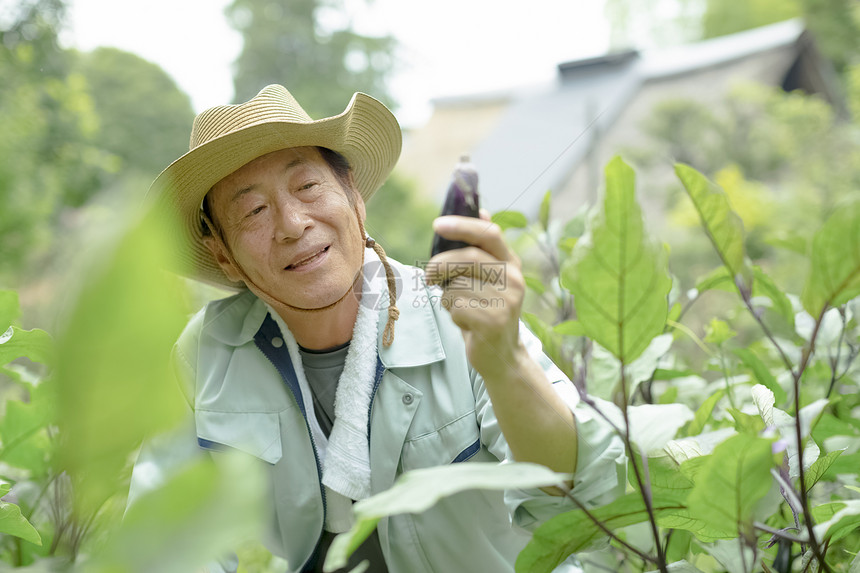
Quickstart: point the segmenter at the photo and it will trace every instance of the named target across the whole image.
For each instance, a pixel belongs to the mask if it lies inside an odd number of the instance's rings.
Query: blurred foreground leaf
[[[570,479],[569,475],[554,472],[543,466],[529,463],[498,464],[494,463],[462,463],[410,471],[401,475],[393,487],[372,497],[356,502],[353,507],[357,521],[348,532],[338,535],[333,542],[326,557],[324,571],[333,571],[345,566],[349,556],[372,532],[380,518],[392,515],[407,513],[419,513],[431,508],[439,499],[470,489],[502,490],[512,488],[527,488],[551,486]]]
[[[647,348],[652,339],[662,333],[668,313],[668,294],[671,287],[671,280],[668,273],[666,252],[646,234],[640,208],[635,199],[635,173],[617,156],[606,166],[606,190],[603,208],[591,220],[586,234],[578,240],[570,258],[563,267],[560,278],[562,286],[573,294],[577,317],[587,336],[608,350],[624,364],[632,362]]]
[[[261,461],[236,451],[220,454],[217,465],[209,457],[202,457],[182,470],[163,486],[144,495],[130,507],[120,527],[94,562],[86,567],[88,572],[101,573],[120,571],[132,573],[144,572],[177,573],[199,570],[208,562],[224,557],[242,542],[257,537],[260,533],[267,513],[264,506],[266,479]]]
[[[137,222],[126,232],[100,249],[93,265],[88,269],[58,344],[57,378],[59,395],[59,423],[63,440],[60,464],[74,479],[76,498],[84,511],[92,512],[106,499],[124,486],[117,477],[144,435],[172,427],[185,407],[169,369],[170,350],[186,320],[185,300],[178,280],[161,269],[170,266],[171,247],[163,238],[175,235],[165,232],[165,222],[151,220],[147,223]]]

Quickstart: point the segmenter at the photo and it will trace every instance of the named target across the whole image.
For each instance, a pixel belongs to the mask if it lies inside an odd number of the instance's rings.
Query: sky
[[[324,21],[335,27],[351,22],[354,30],[367,35],[393,34],[399,41],[398,68],[389,85],[393,96],[399,104],[397,115],[404,127],[419,127],[430,115],[434,98],[508,89],[553,81],[558,63],[605,53],[608,48],[608,27],[603,16],[603,1],[565,0],[534,0],[514,2],[507,0],[437,0],[419,3],[402,0],[373,0],[367,8],[365,0],[344,0],[345,11],[323,13]],[[231,0],[148,0],[134,3],[114,0],[69,0],[69,27],[60,38],[66,46],[88,51],[100,46],[114,46],[159,64],[191,98],[195,112],[232,101],[232,64],[241,50],[241,37],[228,24],[222,12]]]

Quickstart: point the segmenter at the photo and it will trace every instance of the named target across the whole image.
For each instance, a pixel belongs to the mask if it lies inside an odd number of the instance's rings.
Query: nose
[[[301,238],[305,231],[313,225],[313,220],[303,207],[303,203],[288,195],[288,197],[278,202],[275,215],[274,234],[275,241],[287,241]]]

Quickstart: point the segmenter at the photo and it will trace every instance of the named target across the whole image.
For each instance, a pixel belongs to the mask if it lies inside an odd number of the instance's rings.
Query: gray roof
[[[678,75],[730,62],[759,52],[794,44],[803,32],[802,23],[796,19],[777,24],[681,47],[643,52],[626,52],[560,64],[558,78],[553,84],[511,94],[511,103],[495,126],[472,152],[472,159],[481,174],[482,203],[491,212],[513,208],[533,216],[546,190],[557,190],[587,153],[595,133],[603,132],[614,123],[645,82]],[[435,102],[441,106],[457,103],[455,98]]]

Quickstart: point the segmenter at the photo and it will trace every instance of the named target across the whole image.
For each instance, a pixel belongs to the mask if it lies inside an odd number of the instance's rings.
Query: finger
[[[447,239],[463,241],[480,248],[489,253],[497,259],[507,261],[515,261],[514,254],[507,245],[501,229],[497,224],[478,218],[455,216],[445,216],[436,218],[433,223],[434,231]]]
[[[493,284],[504,282],[508,272],[508,267],[510,263],[498,260],[485,251],[476,247],[467,247],[444,252],[430,259],[425,266],[425,281],[431,284],[440,284],[444,286],[449,282],[460,277],[473,281],[478,281]]]
[[[509,302],[501,293],[487,294],[478,296],[452,291],[443,294],[440,301],[443,307],[449,312],[454,323],[463,330],[470,331],[479,331],[497,334],[512,325],[507,307]]]
[[[481,220],[490,221],[491,221],[491,215],[489,211],[483,208],[479,208],[479,216]]]

